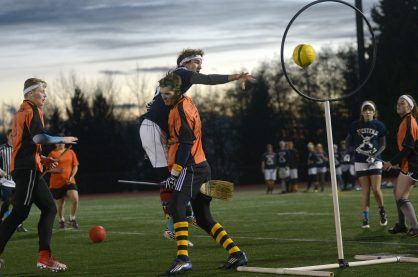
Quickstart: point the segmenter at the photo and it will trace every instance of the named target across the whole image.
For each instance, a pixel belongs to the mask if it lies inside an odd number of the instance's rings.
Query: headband
[[[367,101],[363,102],[363,103],[361,107],[362,112],[365,106],[371,106],[374,112],[375,111],[376,111],[375,105],[371,102],[370,101]]]
[[[40,88],[46,88],[46,84],[44,83],[40,83],[30,86],[23,90],[23,95],[25,95],[35,89]]]
[[[202,61],[202,56],[200,55],[195,55],[193,56],[185,57],[179,64],[179,66],[181,66],[188,62],[192,60],[198,60]]]
[[[412,99],[410,99],[412,98],[406,95],[403,95],[399,97],[403,99],[407,102],[408,102],[408,103],[412,110],[413,106],[414,108],[414,103]]]

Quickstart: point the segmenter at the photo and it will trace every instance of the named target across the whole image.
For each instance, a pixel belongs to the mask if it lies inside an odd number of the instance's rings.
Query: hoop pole
[[[335,223],[337,244],[338,254],[338,258],[340,262],[344,260],[343,246],[342,237],[341,224],[339,207],[338,194],[335,165],[332,128],[330,109],[330,101],[324,101],[325,110],[325,114],[326,128],[328,149],[329,163],[330,170],[331,176],[331,184],[333,201],[334,213],[334,219]]]

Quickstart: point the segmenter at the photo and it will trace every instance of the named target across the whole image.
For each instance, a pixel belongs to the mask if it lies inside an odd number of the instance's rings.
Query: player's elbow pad
[[[46,134],[38,134],[33,137],[33,142],[36,144],[56,144],[63,143],[63,137],[51,136],[50,136]]]

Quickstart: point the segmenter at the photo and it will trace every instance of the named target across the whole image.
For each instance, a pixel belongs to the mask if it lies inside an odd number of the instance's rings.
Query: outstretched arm
[[[38,134],[33,137],[33,142],[36,144],[58,144],[62,143],[67,144],[76,144],[76,143],[78,140],[78,138],[69,136],[69,137],[52,136],[42,133],[44,134]]]
[[[193,72],[190,80],[192,84],[196,84],[213,85],[228,83],[228,82],[240,80],[241,84],[245,84],[245,81],[253,81],[255,80],[252,75],[249,74],[244,72],[239,74],[223,75],[217,74],[211,74],[207,75],[195,72]],[[243,86],[243,89],[245,89],[245,86]]]

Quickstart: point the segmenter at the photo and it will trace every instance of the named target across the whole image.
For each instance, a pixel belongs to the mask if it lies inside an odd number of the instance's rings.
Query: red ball
[[[102,242],[106,237],[106,229],[102,226],[94,226],[89,232],[89,236],[92,242],[97,243]]]

